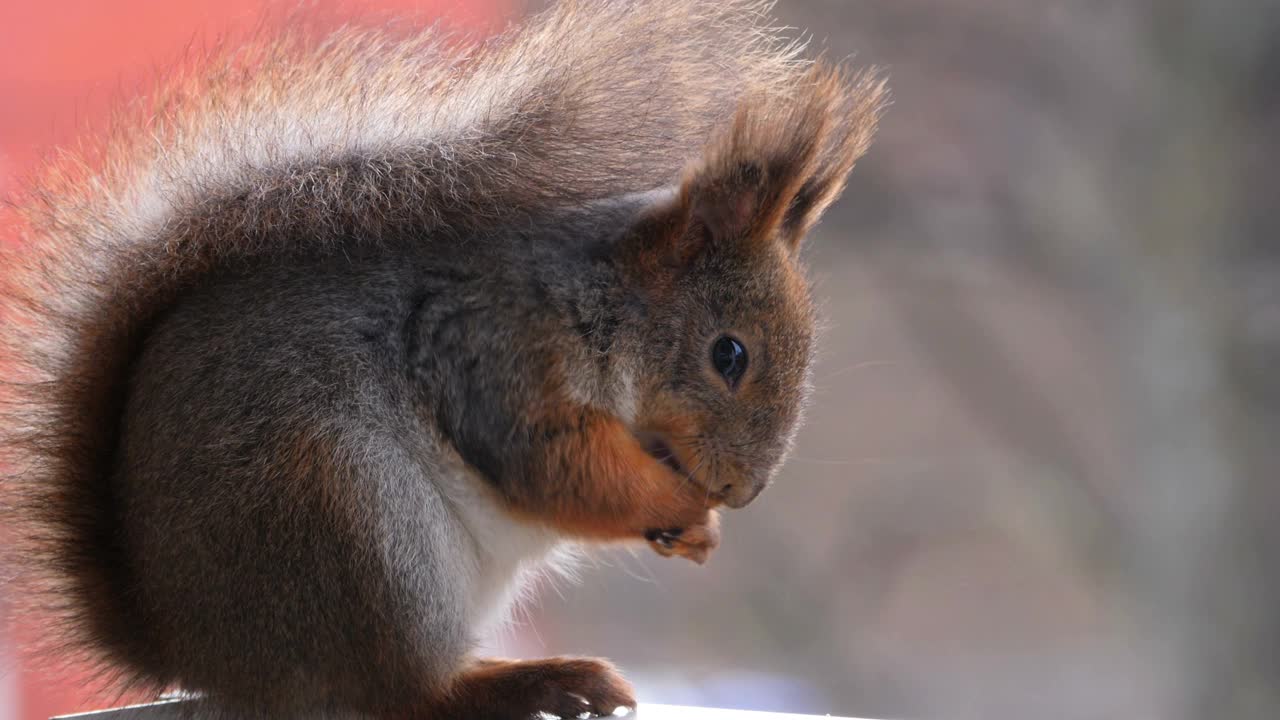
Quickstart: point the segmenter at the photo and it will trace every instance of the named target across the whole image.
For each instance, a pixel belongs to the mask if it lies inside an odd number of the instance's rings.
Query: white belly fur
[[[565,554],[558,551],[566,542],[551,528],[517,520],[501,508],[493,490],[469,468],[459,462],[442,467],[441,487],[472,540],[471,557],[471,623],[479,634],[487,634],[506,620],[513,606],[520,598],[522,589],[548,567],[548,560]]]

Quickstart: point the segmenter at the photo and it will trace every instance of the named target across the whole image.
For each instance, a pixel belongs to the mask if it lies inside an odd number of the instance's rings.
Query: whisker
[[[734,452],[736,456],[744,458],[748,460],[760,462],[764,462],[770,460],[765,455],[742,452]]]
[[[687,480],[694,480],[698,471],[706,463],[706,457],[711,453],[704,453],[700,454],[699,461],[692,470],[689,471],[687,475]]]
[[[637,550],[630,547],[626,549],[626,553],[644,569],[645,575],[640,575],[632,571],[628,563],[624,561],[620,561],[617,566],[630,577],[636,580],[661,587],[661,583],[639,556]]]
[[[887,367],[896,366],[897,363],[886,361],[864,361],[854,363],[830,372],[826,373],[819,378],[815,378],[815,383],[821,383],[826,381],[854,371],[878,367]]]
[[[792,456],[789,460],[804,463],[830,465],[854,465],[865,466],[904,465],[911,464],[928,465],[932,462],[926,459],[905,457],[901,458],[862,458],[840,459],[817,458],[798,456]]]
[[[679,489],[683,490],[686,484],[696,482],[696,473],[704,464],[709,453],[702,453],[699,458],[699,460],[692,470],[688,471],[682,480]]]
[[[712,455],[712,471],[713,469],[712,477],[720,477],[719,468],[719,457],[715,455]],[[710,499],[712,484],[710,482],[706,484],[706,494],[704,498],[704,503],[709,503]]]

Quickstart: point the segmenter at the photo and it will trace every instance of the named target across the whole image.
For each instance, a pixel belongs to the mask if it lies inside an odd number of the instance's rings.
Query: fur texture
[[[501,696],[529,672],[483,666],[461,674],[474,627],[510,593],[505,583],[564,537],[626,540],[666,528],[656,549],[702,558],[718,538],[708,499],[743,505],[763,488],[787,450],[804,399],[813,317],[795,248],[868,146],[884,96],[880,81],[807,61],[767,23],[768,2],[614,1],[565,2],[513,31],[483,43],[450,43],[430,32],[395,39],[376,31],[345,30],[319,41],[288,37],[217,54],[125,112],[97,150],[60,161],[16,204],[27,239],[4,255],[0,471],[28,582],[63,621],[63,636],[132,683],[223,691],[238,706],[276,717],[334,709],[389,715],[395,707],[433,708],[471,686]],[[750,384],[731,399],[705,367],[707,335],[729,330],[761,349]],[[319,585],[236,616],[245,598],[222,585],[297,564]],[[259,636],[271,649],[247,662],[280,668],[254,685],[236,673],[236,655]],[[381,657],[385,684],[340,663]],[[692,495],[671,499],[670,467],[694,481]],[[204,666],[178,640],[227,657]],[[212,580],[195,557],[208,551],[207,567],[238,567]],[[287,492],[251,495],[277,477]]]

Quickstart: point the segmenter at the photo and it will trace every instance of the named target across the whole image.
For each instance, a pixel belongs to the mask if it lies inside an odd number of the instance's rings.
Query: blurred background
[[[1280,3],[1259,0],[781,0],[777,15],[835,54],[887,68],[895,98],[877,142],[808,247],[829,326],[816,374],[818,391],[794,457],[762,500],[726,519],[725,544],[705,569],[642,553],[605,552],[588,561],[580,582],[550,586],[493,645],[509,654],[605,653],[624,667],[648,701],[891,718],[1128,718],[1132,720],[1280,717],[1280,423],[1280,227],[1273,216],[1280,190]],[[114,97],[129,96],[192,41],[264,22],[263,2],[126,0],[34,3],[0,0],[0,190],[98,118]],[[94,704],[76,678],[57,682],[16,662],[14,649],[40,631],[19,626],[0,636],[12,669],[0,677],[0,720],[32,720]],[[353,3],[312,2],[336,18],[357,10],[436,17],[483,32],[528,9],[517,0]]]

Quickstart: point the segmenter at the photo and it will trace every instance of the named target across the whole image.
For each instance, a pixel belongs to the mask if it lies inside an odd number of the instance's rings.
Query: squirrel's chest
[[[471,621],[476,630],[482,632],[505,620],[512,606],[521,599],[521,594],[547,565],[564,541],[557,533],[548,528],[517,521],[504,511],[479,478],[463,465],[445,467],[441,484],[460,523],[464,526],[472,546],[465,551],[466,566],[470,569],[469,586]]]

